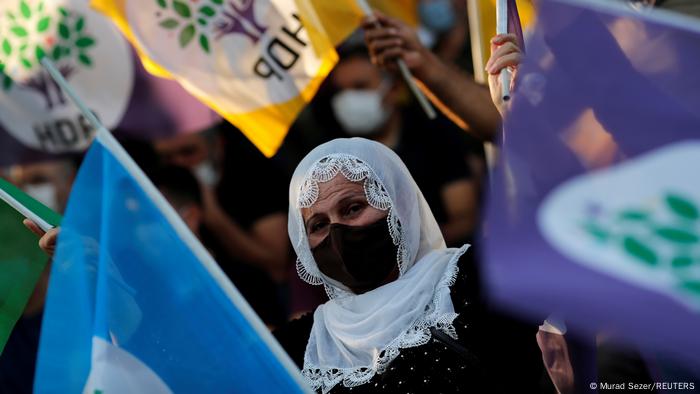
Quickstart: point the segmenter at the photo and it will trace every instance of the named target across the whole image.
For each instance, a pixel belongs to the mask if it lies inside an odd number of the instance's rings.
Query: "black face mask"
[[[390,235],[386,217],[372,224],[365,226],[351,226],[340,224],[331,224],[328,236],[318,245],[312,249],[313,256],[321,272],[329,277],[342,283],[352,290],[356,294],[361,294],[374,289],[386,283],[391,273],[398,270],[397,259],[397,248],[394,244]]]

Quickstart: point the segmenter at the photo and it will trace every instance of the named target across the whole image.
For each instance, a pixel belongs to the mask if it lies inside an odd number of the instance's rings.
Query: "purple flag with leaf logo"
[[[541,3],[537,24],[528,43],[528,55],[520,68],[512,108],[505,121],[502,160],[497,170],[488,213],[488,237],[483,269],[492,300],[513,311],[539,318],[553,313],[564,318],[570,330],[585,334],[604,333],[648,351],[666,354],[695,369],[700,369],[700,180],[700,73],[700,23],[692,19],[655,10],[641,14],[621,5],[589,0],[553,0]]]

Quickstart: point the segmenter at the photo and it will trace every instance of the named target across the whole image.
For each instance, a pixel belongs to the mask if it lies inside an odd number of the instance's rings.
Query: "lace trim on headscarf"
[[[426,305],[424,313],[407,329],[380,351],[370,366],[366,366],[354,368],[321,368],[305,363],[301,373],[306,381],[313,390],[320,390],[325,394],[340,382],[346,387],[355,387],[367,383],[377,374],[383,374],[393,360],[400,355],[400,349],[415,347],[427,344],[432,338],[430,328],[435,327],[456,340],[457,336],[453,323],[458,314],[453,312],[447,313],[439,313],[441,300],[445,296],[449,297],[450,287],[455,283],[459,270],[458,263],[459,259],[467,250],[470,245],[464,245],[452,256],[440,281],[437,285],[431,303]],[[312,342],[314,337],[310,337],[310,345],[315,346]]]
[[[318,184],[330,181],[339,173],[352,182],[364,181],[363,186],[364,192],[369,205],[379,210],[389,211],[387,217],[388,225],[392,240],[397,249],[397,260],[400,276],[404,273],[409,258],[403,230],[399,220],[393,209],[393,203],[385,187],[369,165],[356,157],[348,154],[331,154],[320,159],[313,164],[308,171],[301,186],[297,204],[297,208],[307,208],[312,206],[317,200],[319,196],[319,188]],[[299,244],[296,268],[300,278],[309,284],[316,285],[324,284],[327,295],[333,299],[350,293],[325,284],[312,256],[310,249]],[[303,219],[299,218],[300,232],[305,233]]]

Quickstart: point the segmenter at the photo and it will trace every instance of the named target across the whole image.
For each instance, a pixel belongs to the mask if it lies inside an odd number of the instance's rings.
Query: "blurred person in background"
[[[478,205],[478,182],[473,175],[466,161],[463,134],[456,126],[443,117],[430,121],[419,111],[414,108],[402,108],[402,85],[373,66],[364,45],[341,49],[341,59],[329,77],[330,89],[330,104],[335,121],[346,136],[359,136],[375,140],[394,150],[407,166],[427,200],[441,228],[448,245],[459,245],[471,240],[477,219]]]
[[[278,324],[286,318],[286,312],[279,301],[277,286],[267,277],[266,273],[251,265],[235,263],[227,254],[223,254],[215,248],[211,248],[207,241],[201,237],[204,217],[204,211],[202,190],[199,182],[188,168],[170,165],[158,168],[149,175],[151,180],[179,215],[194,235],[198,237],[209,250],[217,262],[251,306],[264,322],[270,327]]]
[[[393,73],[397,72],[396,59],[403,59],[424,90],[442,112],[463,129],[468,130],[482,141],[493,141],[501,121],[499,114],[490,98],[488,88],[474,81],[472,76],[462,71],[457,67],[444,61],[422,44],[416,31],[403,22],[376,12],[374,16],[366,18],[363,23],[366,45],[369,50],[372,63]]]
[[[74,162],[69,159],[63,159],[36,163],[12,166],[7,170],[8,180],[23,190],[29,195],[43,203],[48,207],[57,212],[63,212],[67,202],[71,186],[76,173],[76,167]]]
[[[266,318],[266,324],[275,325],[286,320],[288,295],[286,284],[288,268],[291,262],[290,251],[286,234],[286,201],[284,194],[286,179],[283,172],[271,161],[266,158],[237,130],[226,122],[218,127],[204,132],[177,136],[155,141],[154,146],[157,153],[164,163],[188,168],[197,178],[202,189],[201,237],[218,258],[226,257],[221,265],[227,274],[245,276],[246,272],[261,272],[247,278],[250,284],[262,289],[274,286],[276,299],[269,307],[274,313]],[[231,278],[236,285],[246,278]],[[249,266],[243,270],[242,265]]]
[[[420,23],[418,33],[423,43],[445,63],[457,65],[459,69],[469,72],[473,72],[467,17],[466,1],[460,0],[421,0],[418,4],[418,12]]]

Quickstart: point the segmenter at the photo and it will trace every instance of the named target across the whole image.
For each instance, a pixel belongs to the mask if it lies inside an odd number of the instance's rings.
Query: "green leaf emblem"
[[[25,19],[30,19],[32,14],[31,10],[29,6],[25,1],[21,1],[20,4],[20,11],[22,15]]]
[[[179,21],[173,18],[168,18],[170,19],[163,20],[159,25],[165,28],[170,29],[177,28],[175,27],[179,26]]]
[[[67,25],[63,23],[60,23],[59,26],[59,34],[62,38],[67,40],[68,39],[70,38],[70,31]]]
[[[49,27],[50,23],[50,17],[47,16],[40,19],[37,24],[37,31],[41,33],[42,32],[46,31]]]
[[[31,69],[32,67],[32,63],[26,58],[21,58],[20,61],[22,65],[25,69]]]
[[[180,46],[184,48],[185,47],[190,43],[193,38],[195,34],[195,29],[194,25],[191,24],[187,26],[180,32],[179,39]]]
[[[92,61],[91,58],[84,54],[79,54],[78,58],[79,62],[86,66],[90,66],[92,65]]]
[[[649,216],[650,215],[646,212],[637,210],[627,210],[620,213],[619,217],[621,220],[634,221],[641,221],[646,220]]]
[[[28,33],[26,29],[20,26],[15,26],[10,29],[12,33],[13,33],[18,37],[27,37],[28,35]]]
[[[690,266],[694,263],[692,257],[688,256],[675,256],[671,262],[672,267],[675,268],[685,268]]]
[[[667,227],[655,229],[655,233],[662,238],[668,241],[679,243],[687,244],[692,243],[696,243],[700,240],[697,235],[691,232],[687,231],[683,229]]]
[[[81,32],[83,29],[85,24],[85,20],[84,17],[80,17],[76,22],[75,27],[75,31],[77,32]]]
[[[199,42],[202,49],[207,53],[209,53],[210,52],[209,41],[206,35],[202,34],[199,37]]]
[[[44,50],[41,46],[37,45],[35,48],[35,55],[38,63],[39,62],[40,62],[42,58],[46,55]]]
[[[650,265],[655,265],[658,263],[658,259],[657,255],[653,250],[642,243],[636,239],[630,236],[626,236],[623,241],[623,246],[625,251],[634,258]]]
[[[191,15],[191,11],[188,5],[185,3],[181,1],[175,0],[173,3],[174,10],[182,17],[185,18],[189,18]]]
[[[696,220],[700,217],[700,213],[698,209],[695,204],[691,201],[680,196],[676,195],[668,195],[666,198],[666,202],[673,212],[682,218],[692,220]]]
[[[216,12],[212,7],[208,6],[204,6],[199,9],[200,13],[201,13],[209,17],[215,16]]]
[[[78,48],[86,48],[91,46],[95,44],[95,40],[89,37],[80,37],[75,43]]]
[[[62,55],[62,47],[60,46],[55,46],[52,51],[52,52],[51,56],[54,61],[56,61],[60,59]]]
[[[8,56],[12,53],[12,46],[9,40],[5,38],[2,43],[2,50],[5,55]]]
[[[687,290],[699,296],[700,296],[700,280],[687,280],[682,283],[682,287]]]

